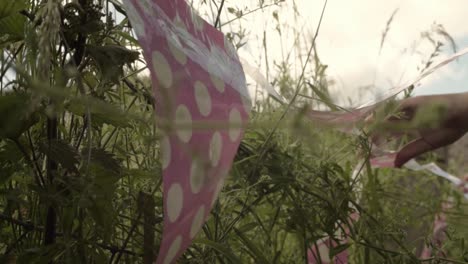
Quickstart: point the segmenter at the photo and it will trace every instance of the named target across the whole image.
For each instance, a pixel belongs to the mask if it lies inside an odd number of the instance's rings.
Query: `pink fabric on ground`
[[[395,160],[397,153],[390,153],[370,159],[370,163],[372,167],[377,168],[394,168],[395,166]]]
[[[329,238],[325,238],[314,245],[309,249],[308,254],[308,264],[320,264],[318,263],[327,264],[347,264],[349,258],[347,249],[342,251],[336,255],[332,258],[329,257],[330,249],[337,247],[339,244]],[[344,244],[348,242],[349,233],[349,229],[346,229],[341,241],[340,240],[340,244]],[[349,219],[350,223],[356,222],[359,218],[359,213],[355,212],[350,215]]]

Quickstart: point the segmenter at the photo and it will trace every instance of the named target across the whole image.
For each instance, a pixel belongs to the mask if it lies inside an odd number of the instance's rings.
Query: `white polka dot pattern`
[[[192,122],[192,118],[190,112],[186,106],[184,105],[179,105],[176,111],[175,116],[175,126],[176,132],[178,137],[181,141],[186,143],[189,142],[192,136],[192,127],[191,129]]]
[[[212,104],[210,95],[207,88],[202,82],[198,81],[196,81],[194,86],[195,94],[195,99],[199,110],[202,115],[206,117],[210,114],[212,108]]]
[[[193,239],[198,232],[202,227],[204,222],[205,216],[205,205],[202,205],[198,210],[192,222],[191,228],[190,231],[190,238]]]
[[[173,82],[172,71],[168,62],[165,57],[162,53],[158,51],[154,51],[152,54],[152,63],[154,72],[155,72],[158,79],[159,83],[162,87],[167,89],[171,87],[172,87]]]
[[[138,37],[144,36],[145,32],[144,24],[137,12],[133,6],[129,6],[129,8],[127,8],[127,13],[129,18],[131,18],[130,20],[132,28],[134,29],[137,36]]]
[[[239,138],[241,131],[242,120],[240,112],[235,108],[232,108],[229,115],[229,136],[231,141],[237,141],[238,137]]]
[[[326,263],[330,263],[331,261],[329,255],[329,250],[326,244],[320,244],[319,246],[319,250],[320,256],[322,261]]]
[[[199,193],[204,184],[205,180],[205,172],[203,164],[200,158],[193,158],[192,161],[190,172],[190,184],[192,193],[196,194]]]
[[[165,169],[168,167],[171,160],[171,148],[169,140],[167,136],[164,136],[161,140],[160,146],[161,158],[162,169],[164,170]]]
[[[178,14],[177,14],[174,20],[174,25],[184,30],[185,31],[187,31],[187,29],[186,25],[182,20]]]
[[[129,12],[130,20],[134,23],[139,40],[152,77],[157,119],[164,124],[161,128],[164,135],[160,142],[160,159],[163,172],[163,196],[164,218],[162,239],[156,264],[173,264],[181,256],[202,228],[222,187],[240,142],[243,126],[247,121],[249,111],[241,94],[247,94],[243,72],[235,50],[229,43],[225,43],[223,34],[215,29],[198,16],[187,4],[185,0],[123,0],[124,6]]]
[[[223,93],[225,89],[225,85],[224,81],[223,81],[217,77],[213,75],[210,75],[211,80],[215,87],[219,92]]]
[[[183,207],[183,196],[184,196],[181,185],[177,183],[173,183],[175,184],[172,184],[168,191],[167,196],[167,202],[166,207],[168,215],[169,220],[172,222],[176,221],[180,215],[181,212]]]
[[[178,47],[170,41],[168,39],[168,45],[171,52],[173,56],[177,61],[179,64],[184,65],[187,63],[187,55]],[[179,44],[180,46],[180,43]]]
[[[165,258],[164,257],[164,264],[169,264],[173,263],[173,261],[176,255],[180,250],[180,249],[182,242],[182,238],[180,235],[176,237],[172,243]]]
[[[210,142],[209,158],[210,158],[212,166],[215,167],[218,165],[221,156],[222,146],[222,140],[221,135],[218,131],[214,133],[212,138]]]

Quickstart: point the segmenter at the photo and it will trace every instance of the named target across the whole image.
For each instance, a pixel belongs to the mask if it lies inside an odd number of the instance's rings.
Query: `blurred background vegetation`
[[[119,0],[0,0],[0,194],[0,263],[153,263],[161,239],[162,217],[161,165],[159,161],[159,133],[155,120],[151,84],[139,46]],[[286,107],[270,99],[263,99],[261,89],[251,86],[254,91],[254,106],[249,127],[241,144],[228,180],[206,225],[179,262],[184,263],[306,263],[307,249],[315,246],[323,237],[331,237],[341,245],[330,251],[330,259],[343,250],[349,250],[351,263],[467,263],[468,257],[467,203],[449,184],[427,173],[403,170],[371,169],[367,159],[369,146],[364,136],[346,135],[315,125],[306,119],[301,111],[288,112]],[[284,97],[296,104],[317,108],[334,105],[328,89],[334,81],[327,77],[327,66],[321,62],[317,48],[313,44],[314,36],[305,36],[297,29],[299,65],[292,64],[289,56],[275,66],[277,74],[267,76]],[[242,23],[242,17],[275,5],[281,7],[282,1],[254,1],[258,6],[251,10],[242,10],[222,0],[200,2],[193,8],[213,11],[207,21],[216,21],[218,12],[228,12],[233,19],[218,24]],[[442,210],[441,204],[452,196],[455,207],[445,211],[449,224],[446,242],[436,247],[430,259],[419,259],[422,247],[431,242],[433,219]],[[413,65],[422,69],[436,58],[440,47],[451,40],[432,41],[445,32],[433,30],[420,37],[434,43],[434,51],[422,65]],[[221,28],[238,49],[244,45],[247,32],[239,26]],[[437,160],[448,169],[457,168],[460,163],[447,164],[447,156],[436,153],[422,157],[423,161]],[[349,215],[357,210],[360,219],[352,224]],[[340,238],[346,228],[351,231],[347,243]],[[353,171],[363,159],[358,176],[352,178]],[[304,71],[297,76],[295,66]],[[264,49],[268,49],[268,41],[263,41]],[[281,35],[281,23],[276,33]]]

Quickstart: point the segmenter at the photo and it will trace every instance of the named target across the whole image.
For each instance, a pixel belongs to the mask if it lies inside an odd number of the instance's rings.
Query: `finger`
[[[425,98],[420,96],[418,97],[412,97],[402,100],[395,110],[396,114],[391,115],[387,119],[387,121],[391,122],[406,121],[411,121],[415,115],[415,114],[420,107],[420,106],[423,102],[424,104]]]
[[[460,138],[464,134],[462,131],[453,129],[441,129],[423,135],[419,138],[409,143],[402,148],[398,153],[395,160],[395,167],[399,168],[407,162],[412,159],[420,155],[425,153],[439,148],[450,144],[454,142]]]
[[[396,107],[395,112],[396,113],[389,116],[381,116],[379,120],[379,114],[373,113],[366,117],[364,121],[365,125],[372,128],[370,130],[370,135],[373,142],[378,144],[386,139],[396,139],[406,134],[407,135],[415,132],[417,128],[411,128],[404,125],[410,125],[410,122],[413,118],[422,101],[420,97],[414,97],[412,98],[408,98],[400,101]],[[383,121],[379,123],[378,121]]]
[[[406,145],[397,153],[394,166],[397,168],[401,168],[404,164],[413,158],[434,149],[432,145],[428,144],[423,138],[419,138],[411,142]]]
[[[460,185],[459,186],[460,189],[463,193],[467,194],[468,192],[468,175],[465,175],[462,179],[462,181]]]

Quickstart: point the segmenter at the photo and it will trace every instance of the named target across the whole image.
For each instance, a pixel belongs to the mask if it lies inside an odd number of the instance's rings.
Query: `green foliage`
[[[113,6],[119,14],[126,15],[119,1],[63,1],[55,0],[33,1],[0,1],[0,44],[4,49],[1,63],[0,102],[0,263],[143,263],[143,259],[158,249],[162,228],[162,184],[159,143],[160,134],[155,124],[150,78],[141,73],[141,52],[126,20],[114,21]],[[431,223],[443,200],[455,196],[455,207],[448,212],[450,225],[447,242],[434,250],[432,259],[424,261],[462,263],[468,256],[466,217],[466,206],[461,197],[433,176],[404,170],[373,170],[366,162],[357,178],[351,177],[356,163],[368,155],[369,148],[365,137],[347,136],[311,124],[304,116],[304,111],[294,111],[269,100],[257,100],[250,125],[239,148],[230,176],[203,230],[181,259],[179,263],[305,263],[307,249],[316,246],[319,240],[328,236],[338,244],[328,254],[331,258],[348,249],[352,263],[418,263],[421,246],[431,238]],[[292,73],[292,59],[288,54],[282,62],[275,62],[276,77],[271,81],[287,99],[293,99],[298,92],[297,104],[338,109],[327,88],[332,82],[327,76],[328,65],[322,64],[315,47],[301,83]],[[223,11],[232,15],[232,19],[219,25],[235,22],[260,10],[280,5],[282,1],[259,1],[259,7],[250,11],[230,5]],[[238,49],[246,43],[247,31],[241,26],[238,31],[225,32]],[[423,36],[432,41],[433,34],[452,42],[441,25]],[[281,9],[272,12],[277,25],[277,33],[282,36]],[[377,113],[377,119],[392,112],[395,108],[390,103]],[[434,42],[436,51],[422,65],[423,70],[437,54],[441,46]],[[358,212],[360,219],[352,223],[350,214]],[[348,241],[342,239],[343,230],[350,230]],[[431,118],[422,116],[420,121],[430,123]],[[436,254],[443,250],[447,255],[443,259]],[[269,46],[265,36],[264,49]],[[144,192],[145,204],[140,200]]]
[[[120,80],[123,76],[123,65],[132,63],[138,59],[139,53],[117,45],[113,45],[99,46],[88,45],[87,50],[96,63],[105,81],[111,81],[118,84]]]
[[[17,139],[20,135],[37,122],[38,116],[32,112],[32,109],[28,109],[28,105],[31,106],[28,102],[30,102],[29,96],[24,93],[13,93],[9,92],[0,97],[0,115],[3,117],[0,121],[0,139],[4,139],[8,138],[13,139]]]
[[[5,43],[19,41],[24,38],[24,28],[26,21],[26,17],[19,13],[27,7],[26,1],[22,0],[17,1],[4,1],[0,2],[0,47]]]

